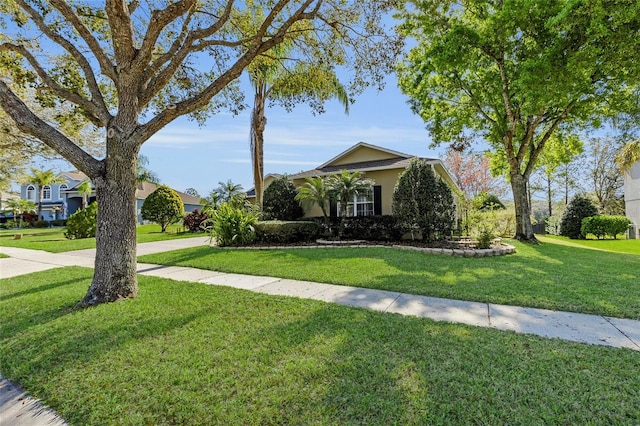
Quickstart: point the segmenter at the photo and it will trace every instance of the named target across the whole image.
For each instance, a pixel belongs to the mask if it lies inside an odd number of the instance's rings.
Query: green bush
[[[276,243],[290,243],[307,241],[311,241],[315,239],[319,231],[319,227],[317,223],[313,221],[260,221],[255,224],[256,239],[261,242]]]
[[[294,221],[300,218],[304,215],[304,211],[296,199],[297,191],[293,183],[289,180],[287,176],[283,176],[276,179],[265,189],[263,197],[263,215],[265,220],[271,220]]]
[[[423,160],[413,159],[408,167],[400,176],[393,193],[393,210],[403,231],[414,234],[419,231],[424,241],[431,241],[451,235],[453,229],[455,208],[451,191],[447,184],[436,176],[430,164]]]
[[[212,213],[211,217],[203,222],[203,226],[209,233],[212,239],[215,240],[218,246],[245,245],[254,241],[255,237],[255,226],[259,217],[259,213],[254,211],[248,212],[243,209],[236,208],[224,202]]]
[[[52,226],[65,226],[66,224],[66,220],[62,219],[55,219],[57,220],[53,220],[50,222]]]
[[[170,225],[178,222],[183,219],[184,213],[184,205],[178,194],[172,189],[165,185],[161,185],[145,199],[142,206],[141,211],[142,218],[161,225],[161,232],[165,232],[166,228]]]
[[[38,221],[33,221],[31,224],[32,227],[37,228],[47,228],[50,226],[50,222],[45,220],[36,220]]]
[[[582,233],[582,222],[584,218],[594,216],[597,214],[597,209],[591,200],[583,196],[578,195],[571,200],[563,214],[560,224],[560,235],[575,239],[581,239],[586,236]]]
[[[67,239],[78,239],[95,237],[96,232],[97,214],[97,209],[98,207],[96,202],[92,203],[84,209],[76,210],[67,220],[67,226],[64,234]]]
[[[494,236],[493,232],[487,227],[480,229],[476,237],[477,241],[478,241],[477,248],[482,249],[486,249],[490,248],[493,240]]]
[[[583,219],[581,227],[581,231],[583,235],[592,234],[596,236],[599,239],[609,236],[615,238],[620,234],[626,232],[631,221],[627,217],[623,216],[598,215],[596,216],[588,217]]]
[[[481,211],[490,210],[502,210],[506,209],[506,208],[496,195],[485,192],[480,192],[471,202],[472,207],[476,209]]]

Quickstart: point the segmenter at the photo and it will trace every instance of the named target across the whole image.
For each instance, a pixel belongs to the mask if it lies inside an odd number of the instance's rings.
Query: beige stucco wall
[[[382,213],[384,215],[388,215],[392,214],[392,207],[393,193],[395,186],[400,174],[406,169],[401,168],[399,169],[393,169],[364,172],[365,177],[373,180],[375,185],[380,185],[381,189],[382,203],[381,201]],[[305,206],[305,217],[318,217],[322,216],[322,212],[319,206],[315,205],[311,208]],[[296,187],[300,186],[304,184],[304,179],[295,179],[293,182]],[[435,173],[438,173],[437,168]]]
[[[330,165],[341,165],[364,162],[382,160],[386,159],[397,158],[397,155],[374,149],[364,146],[362,146],[354,151],[330,163]]]
[[[635,238],[640,238],[638,234],[640,227],[640,161],[631,168],[630,172],[625,174],[625,179],[624,183],[625,193],[624,192],[626,211],[626,215],[635,225],[637,234],[636,234]]]

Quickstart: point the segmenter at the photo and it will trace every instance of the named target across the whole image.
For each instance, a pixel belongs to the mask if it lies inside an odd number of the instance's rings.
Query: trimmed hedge
[[[269,243],[291,243],[309,241],[313,241],[317,236],[319,231],[319,227],[317,223],[313,221],[283,221],[273,220],[271,221],[262,221],[258,222],[254,225],[257,241]]]
[[[378,215],[374,216],[363,216],[349,217],[345,218],[345,224],[342,238],[348,240],[388,241],[398,241],[402,239],[403,232],[399,224],[396,216],[388,215]],[[324,236],[329,236],[336,235],[340,224],[340,217],[329,217],[329,230],[322,217],[312,218],[319,226],[321,230],[320,234]]]
[[[583,235],[592,234],[596,236],[599,239],[609,236],[616,239],[618,234],[626,232],[631,221],[626,216],[597,215],[585,218],[582,221],[581,230]]]

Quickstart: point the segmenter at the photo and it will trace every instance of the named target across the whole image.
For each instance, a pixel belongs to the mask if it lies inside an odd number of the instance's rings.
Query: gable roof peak
[[[375,150],[389,154],[400,158],[404,158],[409,159],[415,156],[411,155],[397,151],[360,141],[346,150],[342,152],[333,158],[317,167],[319,169],[326,167],[330,165],[337,160],[361,148],[367,148]]]

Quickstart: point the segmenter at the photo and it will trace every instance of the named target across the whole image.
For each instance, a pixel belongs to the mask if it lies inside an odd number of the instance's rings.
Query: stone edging
[[[227,249],[262,250],[293,249],[307,249],[330,248],[392,248],[404,250],[418,251],[431,254],[438,254],[461,257],[476,257],[474,258],[497,256],[505,255],[515,253],[516,250],[514,246],[503,244],[499,247],[495,247],[488,249],[459,249],[437,248],[420,247],[403,245],[377,245],[355,244],[349,245],[317,245],[295,246],[255,246],[233,247],[221,247]]]

